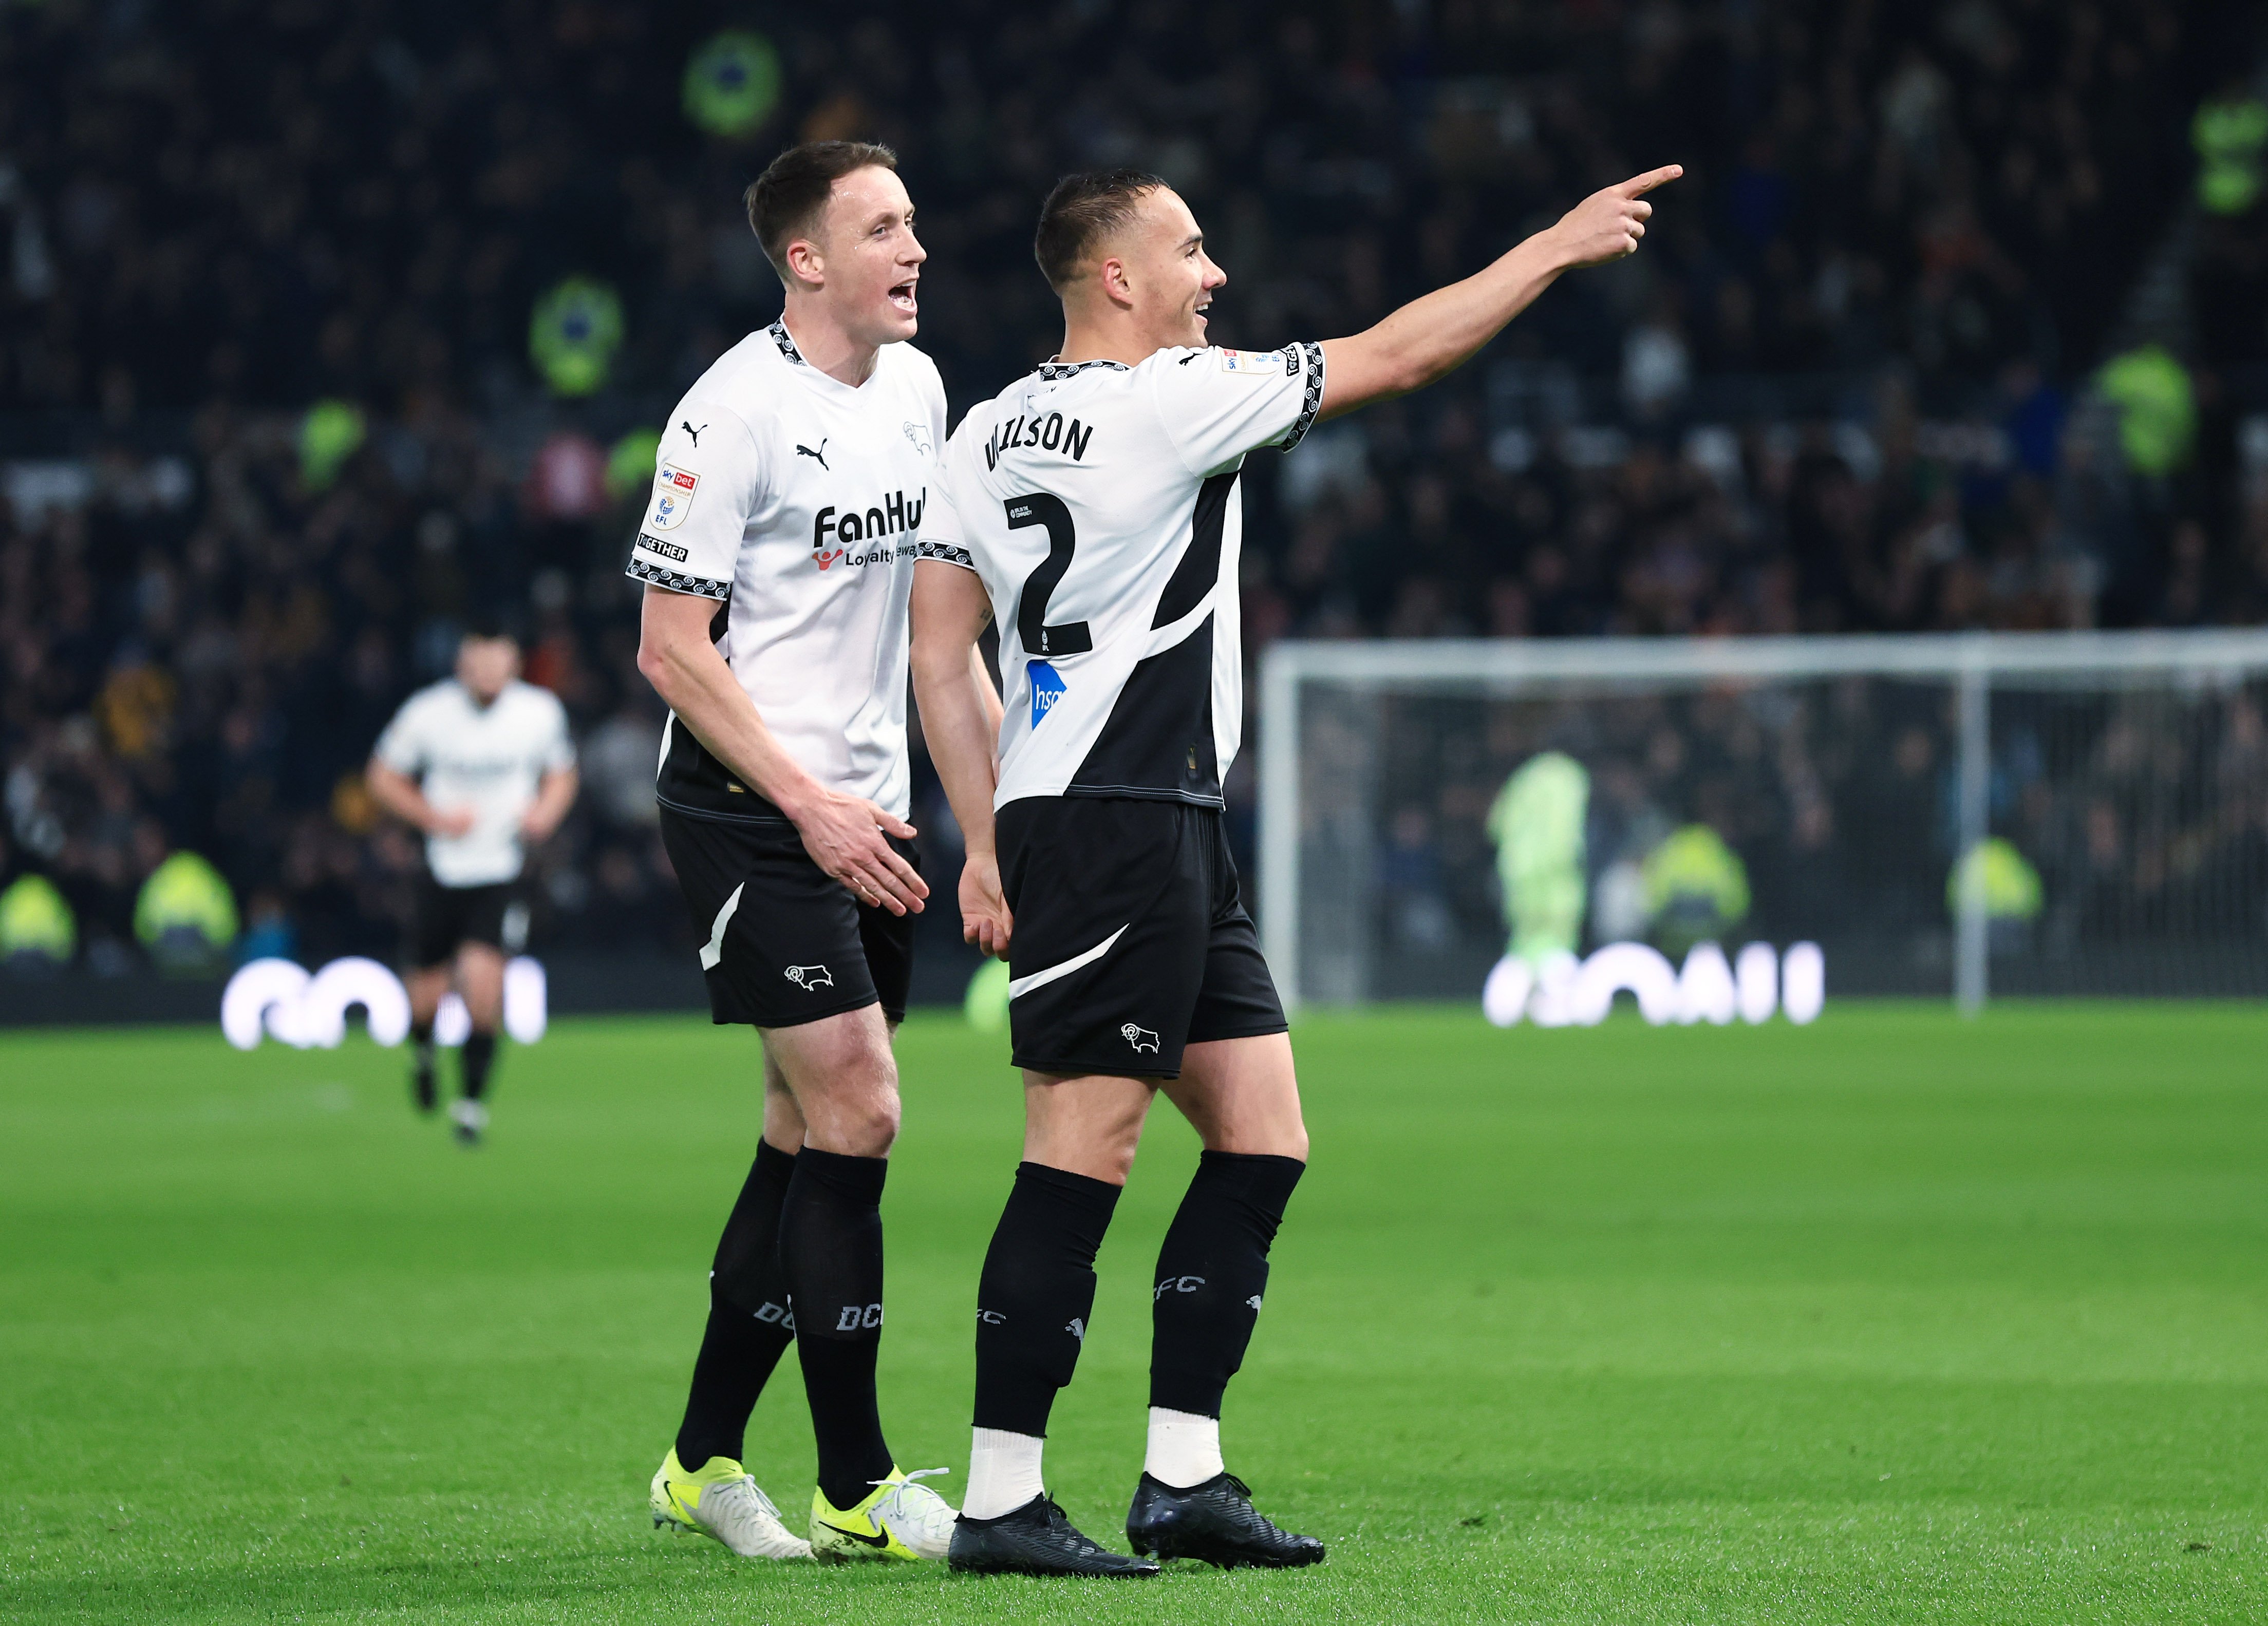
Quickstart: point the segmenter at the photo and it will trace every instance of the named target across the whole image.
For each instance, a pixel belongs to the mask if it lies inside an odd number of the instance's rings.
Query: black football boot
[[[1327,1555],[1323,1543],[1314,1538],[1284,1531],[1256,1510],[1247,1485],[1226,1471],[1186,1490],[1171,1487],[1143,1473],[1128,1514],[1127,1534],[1135,1553],[1163,1558],[1196,1558],[1219,1567],[1300,1567],[1322,1562]]]
[[[975,1519],[963,1512],[958,1519],[950,1541],[947,1563],[952,1571],[966,1573],[1053,1576],[1133,1577],[1159,1575],[1159,1564],[1105,1549],[1072,1527],[1058,1505],[1042,1495],[1009,1512],[992,1519]]]

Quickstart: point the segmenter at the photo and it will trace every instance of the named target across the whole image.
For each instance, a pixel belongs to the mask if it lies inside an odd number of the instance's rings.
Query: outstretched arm
[[[924,736],[964,839],[967,858],[959,889],[965,938],[988,955],[1005,956],[1013,922],[1001,894],[994,836],[993,797],[997,785],[996,747],[1001,717],[1001,705],[975,644],[991,612],[980,578],[958,566],[927,559],[917,563],[912,599],[911,666]]]
[[[1327,419],[1429,386],[1472,357],[1566,270],[1603,263],[1635,252],[1653,209],[1643,195],[1683,175],[1682,166],[1670,165],[1629,180],[1587,197],[1553,226],[1526,239],[1479,274],[1410,302],[1359,335],[1323,342],[1324,388],[1320,416]]]

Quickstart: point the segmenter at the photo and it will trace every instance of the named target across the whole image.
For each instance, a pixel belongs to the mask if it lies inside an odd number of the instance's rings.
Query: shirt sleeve
[[[1297,342],[1278,350],[1253,351],[1217,347],[1178,352],[1153,362],[1153,386],[1165,428],[1190,471],[1206,476],[1233,466],[1246,452],[1270,445],[1288,451],[1306,435],[1320,409],[1323,383],[1323,358],[1320,343]]]
[[[770,481],[762,451],[747,424],[733,412],[716,404],[689,399],[680,404],[660,441],[653,484],[625,575],[669,590],[722,600],[728,600],[747,521],[762,503]]]
[[[975,571],[976,566],[953,495],[953,470],[957,445],[957,438],[936,464],[933,481],[925,497],[917,544],[917,559],[935,560]]]
[[[372,752],[374,759],[395,771],[412,777],[421,775],[426,766],[428,754],[423,729],[420,725],[421,697],[414,696],[399,710],[378,739]]]

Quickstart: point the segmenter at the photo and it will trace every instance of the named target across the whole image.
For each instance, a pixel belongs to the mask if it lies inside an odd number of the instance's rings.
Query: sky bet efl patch
[[[664,463],[658,472],[652,505],[646,527],[652,530],[668,530],[681,523],[697,490],[698,476],[688,471]]]
[[[1285,373],[1286,357],[1281,350],[1251,351],[1224,348],[1216,348],[1221,371],[1227,373],[1255,377],[1282,377]]]

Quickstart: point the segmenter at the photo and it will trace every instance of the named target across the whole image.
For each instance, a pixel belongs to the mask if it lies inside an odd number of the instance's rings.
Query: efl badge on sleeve
[[[1281,351],[1248,351],[1222,347],[1216,349],[1221,372],[1241,376],[1280,378],[1284,376],[1286,358]]]
[[[697,489],[698,475],[665,462],[658,472],[651,511],[645,528],[660,531],[673,529],[683,520]]]

